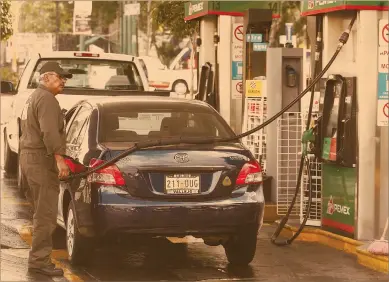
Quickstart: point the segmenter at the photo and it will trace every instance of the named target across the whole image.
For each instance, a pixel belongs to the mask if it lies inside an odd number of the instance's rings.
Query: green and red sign
[[[364,1],[334,0],[303,0],[302,15],[307,16],[343,10],[371,10],[388,11],[388,5],[387,1]]]
[[[343,235],[346,235],[352,238],[354,237],[355,227],[355,215],[356,187],[357,183],[356,174],[356,169],[354,168],[341,167],[333,164],[322,164],[322,228]]]
[[[273,12],[273,18],[280,18],[281,2],[273,1],[189,1],[185,3],[185,21],[191,20],[202,17],[208,15],[221,15],[240,16],[240,17],[244,15],[244,11],[250,8],[265,9],[271,9]]]

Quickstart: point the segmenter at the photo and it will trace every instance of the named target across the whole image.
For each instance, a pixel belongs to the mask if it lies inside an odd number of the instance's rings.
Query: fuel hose
[[[273,122],[287,111],[311,90],[312,90],[309,110],[307,128],[309,128],[310,120],[312,111],[314,88],[316,84],[323,76],[334,62],[343,47],[348,41],[350,32],[357,17],[357,13],[355,13],[347,29],[341,35],[335,52],[327,64],[323,69],[299,95],[279,112],[258,126],[248,131],[232,137],[226,138],[180,137],[155,140],[150,140],[136,143],[116,156],[99,165],[94,166],[83,172],[77,174],[73,174],[61,179],[61,181],[69,181],[73,179],[86,177],[90,174],[109,166],[131,154],[136,151],[149,148],[158,147],[170,146],[182,144],[192,145],[211,144],[235,141],[248,136],[264,128]],[[285,217],[281,221],[271,240],[275,245],[283,245],[290,244],[298,235],[304,226],[310,212],[307,212],[303,223],[300,227],[299,231],[295,233],[293,237],[282,243],[276,242],[275,240],[279,235],[286,223],[295,203],[300,187],[301,176],[304,166],[304,159],[307,167],[308,177],[310,179],[309,161],[307,157],[302,156],[300,164],[298,183],[294,197]],[[309,199],[308,208],[310,208],[312,192],[309,187]],[[315,70],[317,69],[315,65]]]
[[[309,157],[303,153],[300,160],[300,164],[297,179],[296,187],[294,195],[291,203],[288,208],[286,215],[282,218],[278,227],[274,233],[271,238],[271,242],[276,245],[281,246],[290,244],[298,237],[302,230],[305,226],[309,216],[311,210],[312,198],[312,180],[310,166]],[[304,164],[306,167],[308,182],[308,202],[303,221],[300,226],[296,233],[290,238],[282,242],[277,242],[276,240],[280,234],[287,222],[294,206],[300,190],[302,177],[304,168]],[[314,77],[316,77],[318,71],[320,59],[322,48],[322,34],[321,30],[322,18],[321,16],[318,22],[318,34],[317,32],[315,51]],[[311,122],[313,106],[315,89],[314,85],[311,89],[311,94],[309,108],[305,131],[309,130]]]

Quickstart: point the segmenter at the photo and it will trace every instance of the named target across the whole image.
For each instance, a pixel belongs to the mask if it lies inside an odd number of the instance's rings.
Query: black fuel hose
[[[290,205],[286,214],[282,219],[276,230],[270,239],[272,243],[278,246],[282,246],[290,244],[295,240],[302,231],[305,226],[309,216],[311,210],[312,196],[312,180],[311,176],[310,169],[309,157],[302,154],[298,173],[296,187],[295,192]],[[277,242],[276,240],[285,226],[288,220],[297,199],[299,191],[300,191],[302,175],[303,174],[304,164],[306,165],[307,174],[308,178],[308,189],[309,193],[308,198],[308,203],[305,215],[301,224],[298,230],[291,238],[286,240],[282,242]],[[313,73],[315,78],[318,71],[321,53],[322,53],[322,34],[321,29],[322,17],[318,24],[318,33],[316,38],[315,55],[315,61]],[[313,105],[314,99],[315,87],[312,87],[309,108],[305,130],[309,130],[311,121]]]
[[[155,147],[168,146],[183,144],[192,144],[194,145],[220,143],[234,141],[238,140],[262,129],[274,121],[287,111],[307,93],[311,90],[330,67],[336,58],[343,46],[348,40],[350,31],[356,18],[355,14],[348,28],[343,33],[339,39],[339,43],[335,52],[323,70],[319,74],[318,76],[314,78],[310,85],[303,91],[289,104],[278,113],[260,125],[246,132],[229,138],[212,138],[192,137],[190,138],[186,137],[152,140],[136,143],[131,147],[116,156],[105,162],[92,168],[90,168],[86,171],[81,173],[69,175],[69,176],[61,179],[61,181],[69,181],[73,179],[86,177],[90,174],[113,164],[134,152],[143,149]]]
[[[295,192],[294,196],[286,214],[281,220],[276,230],[270,239],[272,243],[278,246],[283,246],[291,244],[299,235],[302,231],[305,226],[309,216],[311,208],[312,200],[312,179],[310,170],[310,166],[309,157],[307,157],[302,154],[300,162],[299,170],[297,180]],[[276,240],[285,226],[287,222],[295,204],[298,194],[300,190],[301,182],[304,166],[304,161],[306,164],[307,175],[308,181],[308,189],[309,193],[308,198],[308,203],[303,220],[298,229],[291,238],[281,242],[277,242]],[[326,70],[327,72],[328,66],[333,62],[343,46],[347,41],[349,37],[349,34],[355,21],[357,17],[357,12],[355,14],[346,30],[339,39],[339,43],[336,51],[329,62],[323,70],[316,76],[316,73],[318,69],[319,59],[321,51],[322,43],[320,28],[319,30],[316,43],[315,57],[314,74],[315,77],[319,76],[321,77]],[[306,126],[307,131],[310,127],[312,112],[314,97],[314,84],[318,83],[315,78],[314,80],[307,89],[312,85],[310,104],[309,109]]]

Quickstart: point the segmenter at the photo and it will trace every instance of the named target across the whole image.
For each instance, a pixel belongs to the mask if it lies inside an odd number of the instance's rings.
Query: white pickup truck
[[[143,61],[144,65],[148,74],[149,85],[154,87],[158,90],[162,90],[171,91],[181,95],[189,92],[193,83],[193,89],[196,93],[198,84],[197,79],[197,70],[195,65],[192,73],[190,66],[191,48],[185,47],[173,60],[169,67],[162,64],[158,58],[143,56],[139,57],[140,60]],[[193,76],[193,82],[192,80],[192,74]]]
[[[4,129],[4,168],[6,175],[15,175],[18,171],[18,159],[20,128],[20,117],[26,101],[29,96],[38,86],[39,71],[43,64],[49,61],[57,61],[65,69],[74,75],[67,81],[63,92],[56,96],[62,108],[66,110],[78,102],[90,96],[97,96],[130,95],[135,92],[152,91],[149,86],[146,75],[139,61],[136,57],[128,55],[107,53],[99,54],[94,54],[89,52],[69,51],[58,51],[60,52],[42,53],[37,54],[29,60],[20,77],[18,84],[15,88],[9,83],[3,81],[1,86],[5,85],[9,92],[13,93],[13,99],[9,110],[10,114],[6,121]],[[5,92],[6,88],[1,91]]]

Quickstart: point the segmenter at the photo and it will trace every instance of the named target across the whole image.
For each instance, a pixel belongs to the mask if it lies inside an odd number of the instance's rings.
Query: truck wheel
[[[230,237],[230,238],[224,245],[225,252],[229,263],[233,265],[244,266],[248,265],[253,259],[256,251],[257,233],[258,227],[250,227],[248,228],[243,228],[234,235]]]
[[[69,261],[74,265],[82,265],[87,263],[89,257],[92,249],[91,246],[91,242],[88,242],[88,239],[84,237],[80,234],[78,230],[76,217],[73,205],[70,201],[68,209],[68,214],[66,222],[66,244],[69,257]]]
[[[184,95],[185,94],[189,91],[187,83],[183,80],[178,80],[174,82],[172,87],[172,91],[180,95]]]
[[[10,178],[15,176],[17,172],[18,168],[18,161],[17,154],[11,151],[11,150],[8,143],[6,135],[6,131],[4,131],[4,168],[5,172],[4,176],[7,178]]]

